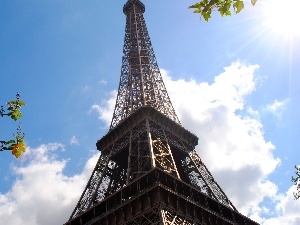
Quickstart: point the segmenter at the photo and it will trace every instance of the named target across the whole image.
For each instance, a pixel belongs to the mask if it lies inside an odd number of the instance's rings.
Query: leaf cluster
[[[10,111],[6,114],[9,116],[14,120],[16,121],[17,120],[21,117],[22,117],[22,115],[21,110],[20,112],[21,107],[25,105],[25,102],[24,102],[19,99],[15,100],[13,100],[8,102],[7,104],[8,106],[7,110]]]
[[[200,18],[204,18],[207,22],[211,17],[211,14],[213,10],[218,10],[221,16],[231,16],[231,8],[236,14],[238,13],[242,10],[244,9],[244,1],[242,0],[203,0],[190,6],[189,8],[195,9],[193,13],[198,13],[200,14]],[[256,5],[255,4],[257,0],[251,0],[252,5]]]
[[[13,155],[17,158],[26,150],[26,146],[24,142],[24,136],[17,135],[15,136],[16,140],[11,140],[3,142],[4,145],[7,145],[4,148],[4,150],[11,150]]]
[[[25,152],[26,147],[24,143],[24,134],[22,134],[20,125],[18,125],[17,131],[17,135],[14,135],[15,139],[10,140],[6,141],[0,141],[0,151],[7,150],[11,150],[13,155],[17,158],[24,152]],[[7,103],[7,107],[6,111],[2,105],[0,109],[0,114],[3,118],[3,116],[8,116],[15,121],[22,117],[21,108],[21,107],[25,105],[25,102],[21,101],[19,93],[17,93],[16,98],[16,100],[12,100]]]
[[[296,172],[296,177],[292,177],[292,181],[296,187],[296,192],[292,193],[294,194],[294,198],[297,199],[299,199],[300,197],[300,166],[295,166],[296,171],[295,174]]]

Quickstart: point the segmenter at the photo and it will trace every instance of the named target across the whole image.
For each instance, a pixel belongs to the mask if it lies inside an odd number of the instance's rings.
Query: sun
[[[290,36],[300,36],[300,0],[268,0],[264,2],[263,10],[264,18],[265,16],[265,21],[264,25],[268,28],[279,34]],[[262,1],[264,0],[259,0]]]

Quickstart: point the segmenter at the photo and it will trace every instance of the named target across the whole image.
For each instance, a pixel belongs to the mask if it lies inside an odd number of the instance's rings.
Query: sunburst
[[[300,0],[269,0],[264,2],[263,15],[266,19],[264,25],[275,33],[287,36],[300,36]]]

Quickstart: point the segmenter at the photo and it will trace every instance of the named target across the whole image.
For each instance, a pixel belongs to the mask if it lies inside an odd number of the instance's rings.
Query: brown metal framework
[[[121,72],[118,93],[114,112],[110,127],[113,128],[121,121],[125,119],[135,110],[142,106],[149,105],[166,115],[172,120],[180,124],[165,87],[156,59],[144,19],[143,14],[145,10],[145,6],[138,0],[133,0],[127,2],[123,10],[126,16],[126,23]]]
[[[171,176],[158,168],[154,168],[136,180],[132,182],[113,194],[104,199],[93,207],[89,209],[84,213],[66,223],[65,225],[80,225],[84,224],[93,225],[185,225],[258,225],[257,223],[244,216],[235,210],[233,210],[204,194],[194,187],[173,176]]]
[[[162,224],[175,225],[184,224],[188,225],[243,224],[257,224],[248,218],[240,215],[210,173],[194,149],[198,142],[198,138],[193,134],[182,127],[172,105],[163,82],[155,57],[143,17],[145,6],[138,0],[128,0],[123,9],[126,16],[126,25],[121,74],[118,96],[109,132],[97,142],[97,149],[101,151],[101,155],[83,192],[69,220],[66,225],[79,225],[88,224],[111,225],[115,224],[130,225],[147,225]]]

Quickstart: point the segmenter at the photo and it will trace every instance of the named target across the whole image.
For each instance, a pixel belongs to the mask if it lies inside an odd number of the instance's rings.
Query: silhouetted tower
[[[126,16],[126,24],[120,81],[115,108],[109,132],[97,142],[97,149],[101,151],[101,155],[84,191],[69,220],[66,224],[75,225],[91,224],[96,225],[112,225],[116,224],[133,225],[197,225],[258,224],[238,212],[209,172],[194,149],[198,141],[196,136],[182,127],[173,107],[163,82],[147,30],[143,15],[145,8],[144,4],[138,0],[128,0],[123,9]]]

